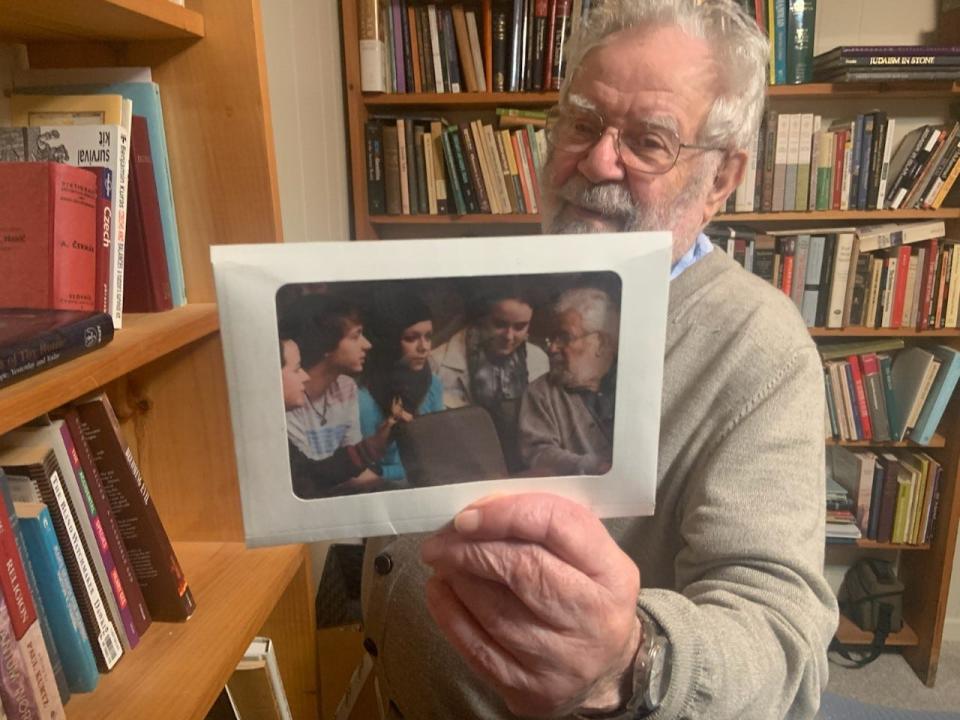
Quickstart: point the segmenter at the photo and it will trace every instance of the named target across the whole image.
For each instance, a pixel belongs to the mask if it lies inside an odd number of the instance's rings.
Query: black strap
[[[853,669],[862,668],[876,660],[880,655],[885,646],[886,640],[890,632],[892,616],[894,606],[889,603],[879,602],[878,607],[878,620],[872,643],[866,647],[841,644],[835,636],[828,649],[835,652],[851,664],[846,666]]]

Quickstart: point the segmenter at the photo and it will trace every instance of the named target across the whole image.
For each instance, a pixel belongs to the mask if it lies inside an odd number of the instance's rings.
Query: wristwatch
[[[659,708],[669,685],[671,661],[671,645],[666,635],[657,623],[645,613],[640,611],[639,616],[643,629],[642,642],[637,654],[634,666],[633,697],[627,702],[627,710],[633,713],[633,717],[642,718]]]

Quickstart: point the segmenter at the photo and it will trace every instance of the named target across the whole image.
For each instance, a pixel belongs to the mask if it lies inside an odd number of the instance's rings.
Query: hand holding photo
[[[494,492],[549,491],[584,503],[602,517],[645,514],[653,511],[670,236],[652,233],[585,237],[491,238],[442,243],[428,241],[217,247],[213,251],[247,540],[250,545],[427,530],[439,528],[470,502]],[[617,406],[626,420],[615,423]],[[427,261],[434,275],[424,276]]]

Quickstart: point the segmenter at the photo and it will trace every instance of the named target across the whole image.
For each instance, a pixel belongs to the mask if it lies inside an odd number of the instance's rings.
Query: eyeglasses
[[[725,152],[727,148],[682,143],[676,133],[666,128],[649,123],[640,123],[628,130],[618,129],[616,135],[616,147],[619,158],[627,170],[648,174],[665,174],[675,167],[681,149]],[[600,113],[584,108],[560,105],[553,108],[548,112],[546,124],[546,139],[553,149],[575,154],[585,152],[600,140],[607,126]]]
[[[560,333],[554,336],[547,337],[543,338],[548,349],[554,346],[554,345],[561,349],[568,346],[574,342],[592,335],[597,334],[598,331],[591,331],[575,336],[565,333]]]

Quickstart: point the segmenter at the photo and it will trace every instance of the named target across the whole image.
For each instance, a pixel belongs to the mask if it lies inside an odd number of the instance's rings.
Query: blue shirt
[[[672,267],[670,277],[670,281],[679,276],[682,272],[714,250],[714,245],[705,234],[701,233],[693,245]]]

